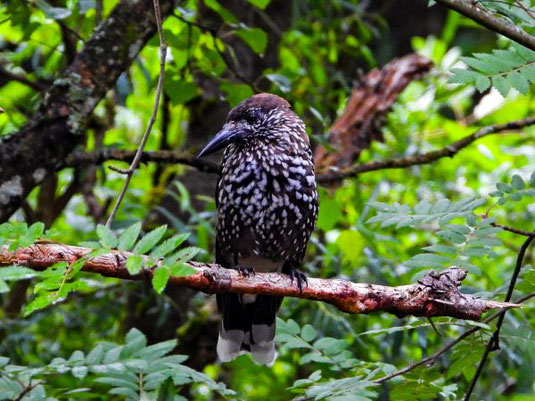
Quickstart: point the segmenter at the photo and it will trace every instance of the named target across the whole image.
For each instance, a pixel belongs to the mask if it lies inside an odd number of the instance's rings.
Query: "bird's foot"
[[[254,277],[255,273],[254,269],[252,267],[236,266],[236,270],[245,278],[248,278],[252,276]]]
[[[289,275],[291,279],[292,285],[295,279],[297,286],[299,288],[300,294],[301,292],[302,294],[304,285],[306,286],[308,283],[306,275],[298,270],[294,269],[290,269]]]

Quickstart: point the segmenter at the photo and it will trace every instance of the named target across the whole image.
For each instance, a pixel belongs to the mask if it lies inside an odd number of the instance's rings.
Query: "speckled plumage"
[[[251,267],[257,271],[282,271],[289,274],[301,264],[308,242],[316,221],[318,210],[318,203],[312,153],[304,124],[283,98],[269,94],[260,94],[247,99],[230,112],[224,127],[225,132],[240,132],[239,137],[233,136],[233,141],[226,146],[223,157],[220,177],[216,191],[217,215],[216,261],[228,268]],[[257,296],[240,296],[233,294],[226,294],[218,297],[218,303],[223,314],[223,322],[218,345],[218,354],[223,361],[233,359],[239,351],[244,349],[251,352],[256,360],[265,363],[271,363],[275,356],[273,338],[275,331],[275,316],[282,299],[277,297]]]
[[[269,110],[262,110],[258,108],[246,109],[240,115],[234,112],[230,114],[230,118],[240,118],[241,115],[253,112],[261,115],[256,133],[257,137],[229,145],[224,152],[221,173],[216,192],[218,209],[217,240],[220,251],[227,265],[235,264],[237,258],[253,255],[262,256],[269,259],[289,261],[296,265],[300,265],[317,216],[318,204],[312,154],[303,122],[288,108],[277,107]]]

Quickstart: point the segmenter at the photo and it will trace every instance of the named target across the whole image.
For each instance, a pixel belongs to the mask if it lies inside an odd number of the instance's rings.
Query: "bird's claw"
[[[251,267],[237,266],[236,269],[244,278],[248,278],[252,276],[254,277],[255,276],[255,272],[253,268]]]
[[[289,275],[291,279],[292,285],[294,281],[295,280],[301,294],[302,294],[304,285],[308,285],[308,281],[306,275],[298,270],[294,269],[290,269]]]

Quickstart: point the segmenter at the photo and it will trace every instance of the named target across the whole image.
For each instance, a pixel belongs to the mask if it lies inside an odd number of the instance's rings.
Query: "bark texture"
[[[122,0],[115,8],[104,22],[99,25],[84,47],[60,78],[55,81],[45,94],[37,112],[23,128],[18,132],[0,138],[0,221],[4,221],[16,211],[27,194],[47,176],[84,138],[83,133],[89,116],[97,104],[131,63],[148,40],[156,31],[152,0]],[[168,16],[173,8],[174,0],[163,0],[161,4],[162,18]]]
[[[409,83],[421,77],[431,69],[433,63],[418,54],[410,54],[399,59],[395,59],[380,69],[374,69],[360,79],[354,88],[343,113],[336,121],[330,130],[329,143],[336,151],[331,152],[321,145],[316,148],[314,156],[315,166],[319,170],[348,167],[357,161],[361,152],[369,147],[372,141],[383,141],[381,129],[386,114],[398,96]]]
[[[375,312],[385,312],[400,316],[448,316],[464,319],[478,320],[485,311],[497,308],[501,309],[518,306],[515,304],[481,299],[471,295],[460,293],[458,288],[467,274],[464,270],[453,267],[441,272],[430,272],[416,284],[394,287],[362,283],[354,283],[338,279],[327,279],[309,278],[307,286],[300,292],[297,286],[287,275],[276,273],[260,273],[245,277],[235,270],[223,268],[219,265],[190,262],[190,266],[198,271],[190,276],[170,277],[168,285],[188,287],[210,293],[225,293],[258,294],[295,297],[326,302],[335,306],[343,312],[354,314],[365,314]],[[15,264],[22,265],[37,270],[42,270],[59,262],[71,263],[86,256],[92,249],[58,244],[42,243],[10,252],[4,246],[0,255],[0,266]],[[130,275],[125,265],[129,252],[111,251],[110,253],[87,260],[82,270],[87,272],[96,273],[109,277],[132,280],[146,280],[152,278],[153,268],[146,268],[138,275]]]

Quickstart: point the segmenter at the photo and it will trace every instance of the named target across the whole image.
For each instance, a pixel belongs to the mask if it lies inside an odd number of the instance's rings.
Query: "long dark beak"
[[[199,158],[215,152],[225,147],[231,143],[241,138],[243,134],[243,131],[239,129],[232,129],[224,128],[215,135],[201,151],[196,158]]]

